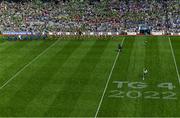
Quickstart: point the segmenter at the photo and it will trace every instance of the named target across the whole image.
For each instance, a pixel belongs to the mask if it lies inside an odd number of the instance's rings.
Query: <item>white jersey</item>
[[[21,35],[18,35],[18,37],[21,41],[22,39]]]
[[[147,74],[148,72],[148,70],[146,68],[144,71],[144,74]]]

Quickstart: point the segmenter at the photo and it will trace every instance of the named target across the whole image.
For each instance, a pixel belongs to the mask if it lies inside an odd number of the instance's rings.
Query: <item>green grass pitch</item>
[[[64,39],[40,41],[41,40],[27,41],[0,41],[0,117],[10,117],[67,117],[154,117],[170,116],[171,117],[180,116],[180,79],[179,75],[180,69],[180,37],[156,36],[129,36],[127,37],[107,37],[106,40],[100,40],[95,37],[83,37],[84,40],[79,40],[71,38]],[[122,53],[116,51],[118,43],[123,45]],[[147,68],[148,73],[144,75],[143,69]]]

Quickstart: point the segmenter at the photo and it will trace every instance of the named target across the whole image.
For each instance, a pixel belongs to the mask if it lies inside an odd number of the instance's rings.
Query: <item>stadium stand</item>
[[[120,32],[124,30],[133,31],[137,31],[140,24],[148,25],[151,29],[155,31],[162,30],[173,32],[180,32],[180,0],[150,0],[152,1],[144,0],[123,0],[101,1],[97,0],[95,4],[92,4],[92,0],[89,2],[81,0],[80,1],[62,0],[50,1],[52,0],[40,1],[29,1],[19,2],[10,0],[8,1],[1,1],[0,6],[0,14],[2,14],[0,21],[0,31],[14,31],[43,32],[61,32],[70,32],[77,31],[77,29],[88,32]]]

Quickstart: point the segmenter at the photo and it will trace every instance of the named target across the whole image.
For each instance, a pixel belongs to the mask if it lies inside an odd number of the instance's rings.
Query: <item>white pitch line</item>
[[[119,50],[114,61],[112,68],[108,77],[108,79],[105,86],[103,93],[101,97],[101,99],[98,106],[95,116],[95,118],[97,118],[97,116],[99,112],[102,102],[104,98],[104,96],[105,94],[110,80],[115,66],[120,53]],[[122,47],[125,39],[124,37],[121,43],[121,45]]]
[[[169,36],[169,41],[170,45],[173,58],[175,67],[176,69],[176,71],[179,83],[180,85],[180,77],[178,69],[176,60],[173,48],[172,49],[172,45],[170,37]]]
[[[9,79],[0,87],[0,90],[3,88],[17,76],[23,71],[30,65],[35,61],[46,52],[58,42],[58,40],[56,41],[47,48],[42,52],[38,55],[32,60],[28,63],[22,68],[17,72]]]

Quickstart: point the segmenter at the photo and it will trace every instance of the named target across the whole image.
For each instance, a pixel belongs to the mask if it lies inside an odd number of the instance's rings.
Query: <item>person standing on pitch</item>
[[[122,48],[121,44],[118,44],[118,50],[116,51],[121,52],[122,52]]]
[[[18,37],[21,41],[22,39],[21,35],[18,35]]]
[[[143,79],[144,81],[146,74],[147,76],[148,71],[147,68],[144,68],[143,71]]]

